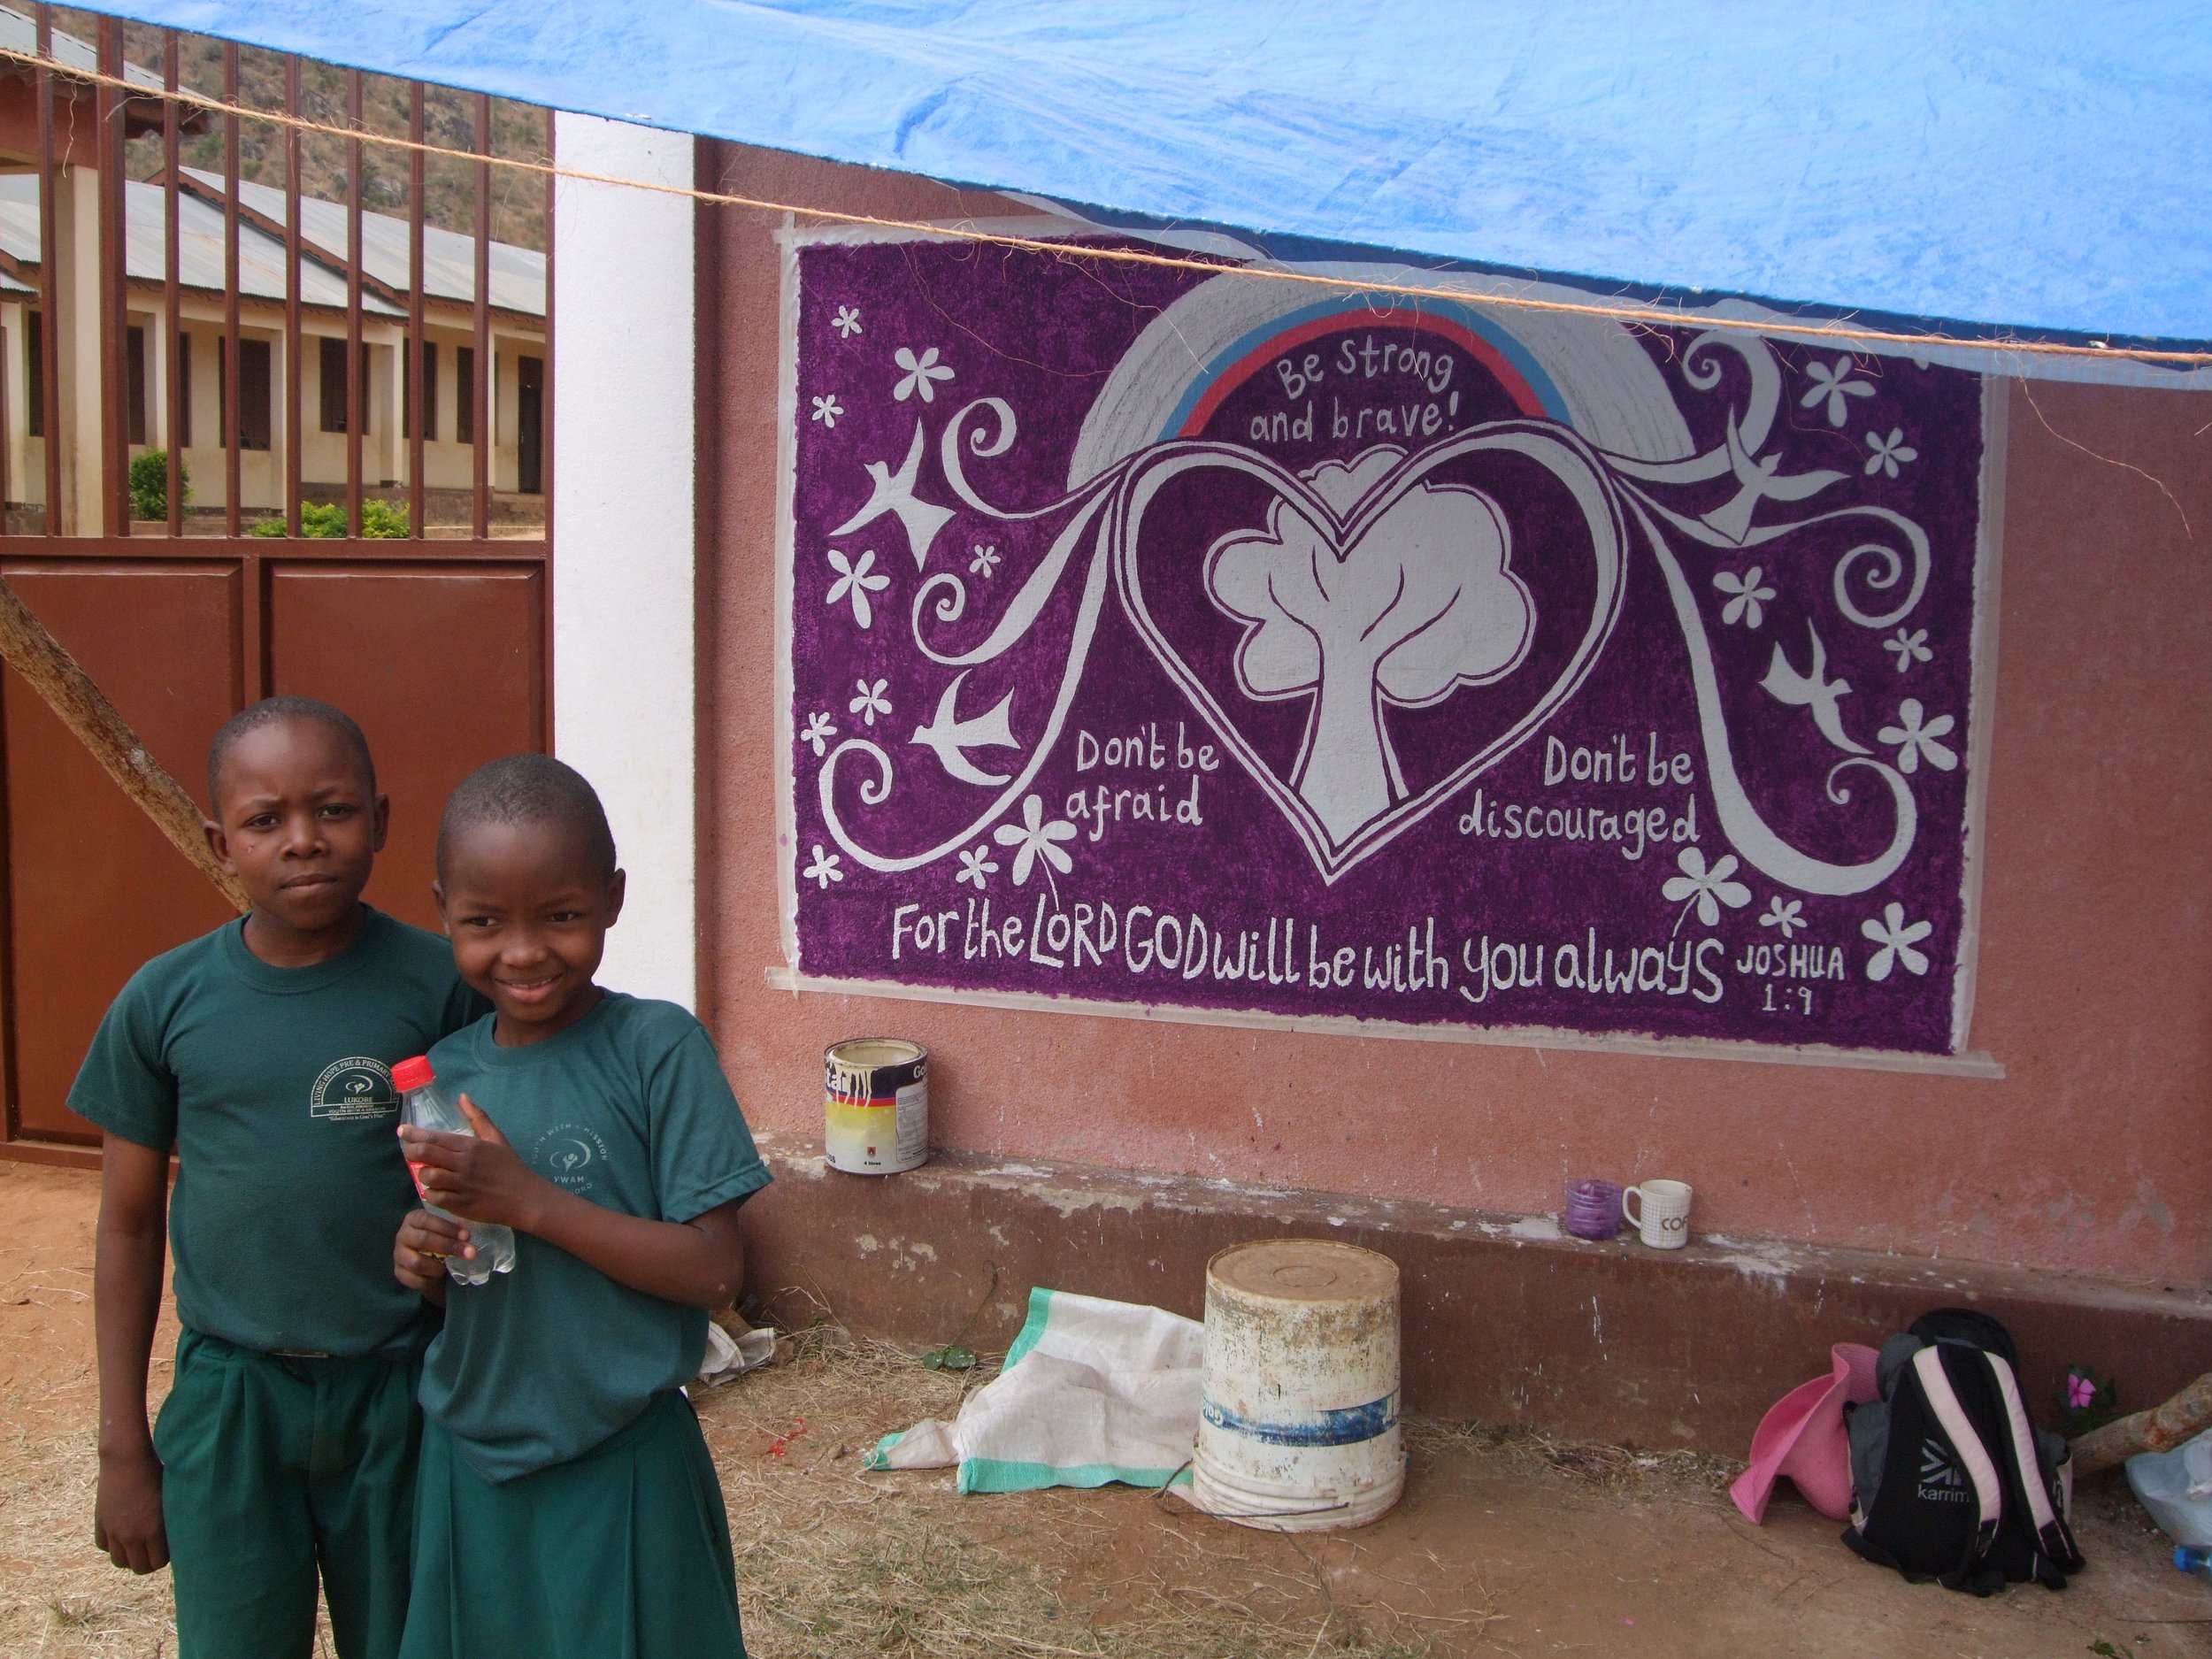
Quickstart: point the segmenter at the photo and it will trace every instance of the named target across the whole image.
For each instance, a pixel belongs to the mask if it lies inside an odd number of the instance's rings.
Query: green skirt
[[[412,1589],[400,1659],[743,1659],[732,1545],[718,1480],[689,1401],[673,1390],[657,1397],[635,1420],[584,1456],[502,1483],[488,1482],[472,1469],[435,1420],[425,1421],[418,1478]]]

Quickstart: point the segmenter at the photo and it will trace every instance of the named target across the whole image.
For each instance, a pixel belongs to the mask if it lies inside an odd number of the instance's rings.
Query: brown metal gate
[[[37,227],[35,259],[0,248],[0,490],[8,501],[0,574],[101,686],[156,759],[199,795],[208,740],[231,712],[270,694],[313,695],[349,710],[365,726],[394,806],[391,841],[366,895],[372,903],[428,926],[435,818],[454,782],[485,758],[549,744],[550,185],[518,173],[543,195],[543,251],[497,241],[492,234],[494,113],[488,99],[469,99],[473,236],[426,222],[425,150],[392,150],[407,178],[403,220],[365,204],[366,137],[343,138],[345,200],[319,199],[302,186],[303,149],[320,141],[310,84],[342,88],[342,124],[367,134],[363,74],[253,53],[250,80],[283,88],[280,109],[242,107],[241,48],[95,19],[37,6],[35,42],[1,43],[0,185],[37,203],[6,224]],[[0,676],[0,1079],[5,1100],[5,1156],[77,1157],[97,1136],[63,1101],[100,1014],[140,963],[225,920],[230,907],[121,794],[47,704],[12,672]],[[258,125],[283,147],[283,189],[242,178],[242,139]],[[426,126],[426,88],[386,82],[374,88],[381,108],[404,107],[407,138],[446,153]],[[221,89],[180,86],[186,61],[219,65]],[[162,147],[155,177],[130,178],[132,142]],[[186,140],[219,150],[213,171],[188,164]]]

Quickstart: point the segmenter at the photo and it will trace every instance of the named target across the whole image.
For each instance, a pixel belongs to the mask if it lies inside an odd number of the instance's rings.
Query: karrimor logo
[[[1923,1501],[1942,1502],[1965,1502],[1972,1501],[1966,1477],[1952,1458],[1947,1446],[1932,1437],[1923,1441],[1917,1496]]]

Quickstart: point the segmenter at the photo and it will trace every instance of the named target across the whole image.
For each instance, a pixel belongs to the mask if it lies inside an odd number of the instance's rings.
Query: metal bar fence
[[[236,539],[278,499],[285,534],[302,537],[313,503],[340,495],[333,447],[315,442],[317,426],[342,433],[343,534],[360,539],[369,497],[404,475],[405,537],[418,543],[430,534],[441,499],[465,498],[465,518],[438,534],[488,542],[501,488],[526,485],[549,504],[553,464],[552,249],[557,180],[544,178],[544,345],[534,343],[534,307],[495,287],[493,169],[500,142],[488,95],[461,94],[469,119],[466,148],[432,144],[430,94],[421,82],[404,83],[409,149],[404,272],[371,269],[369,142],[368,77],[344,70],[343,193],[315,186],[302,58],[257,52],[249,84],[239,45],[159,28],[157,78],[127,58],[131,40],[120,18],[98,19],[91,72],[58,55],[52,6],[35,5],[38,259],[27,269],[20,354],[0,363],[0,388],[23,369],[24,430],[12,435],[0,420],[0,499],[42,486],[44,535],[87,538],[218,533]],[[437,230],[428,157],[453,154],[473,188],[440,197],[458,215],[472,205],[465,293]],[[282,210],[246,175],[259,161],[270,67],[282,73]],[[509,349],[518,472],[508,480],[502,469],[501,341]],[[196,457],[220,473],[216,525],[189,510]],[[335,381],[341,326],[345,365],[317,423],[307,410],[309,376],[327,366]],[[380,354],[388,319],[399,325],[388,392],[375,393],[368,357]],[[141,495],[132,490],[133,449],[162,449],[165,461]],[[188,168],[187,141],[211,133],[222,178]],[[209,110],[190,88],[194,65],[220,73],[222,104]],[[464,441],[466,471],[436,488],[439,453]],[[457,327],[465,346],[439,367],[433,332]],[[38,534],[36,513],[28,524],[12,515],[0,530]],[[145,518],[134,511],[154,487],[164,495]],[[553,153],[553,117],[545,113],[544,155]],[[138,265],[130,258],[133,224],[142,232]],[[281,289],[269,278],[280,252]]]
[[[246,399],[242,362],[240,274],[240,136],[238,115],[225,116],[224,271],[224,319],[221,436],[224,447],[225,484],[224,521],[226,534],[235,537],[241,534],[242,500],[242,443]],[[238,47],[227,42],[221,50],[226,103],[235,108],[238,102],[239,69]]]
[[[104,84],[96,89],[92,150],[98,173],[97,278],[100,419],[99,517],[109,534],[128,535],[131,518],[127,486],[128,460],[126,268],[123,256],[127,245],[123,169],[124,103],[115,88]],[[121,21],[104,17],[99,22],[96,62],[104,74],[120,77],[123,59]]]
[[[347,270],[344,431],[346,459],[345,497],[346,533],[350,538],[362,535],[364,442],[367,423],[368,386],[363,363],[362,311],[364,249],[363,176],[364,157],[362,141],[356,135],[347,140]],[[363,83],[359,70],[346,71],[348,127],[357,134],[363,123]]]
[[[43,456],[45,526],[49,535],[63,534],[70,521],[63,503],[63,457],[65,445],[61,426],[60,319],[62,313],[58,217],[59,170],[55,151],[56,119],[54,75],[50,65],[53,54],[51,6],[42,0],[36,8],[37,93],[39,124],[40,305],[38,352],[42,383],[39,393]]]
[[[474,408],[472,534],[480,539],[488,537],[492,484],[491,461],[495,442],[494,357],[489,304],[490,241],[490,166],[486,159],[475,163],[473,296],[474,373],[472,388]],[[491,155],[491,101],[480,93],[474,99],[474,150],[480,158]]]
[[[409,138],[417,148],[410,153],[409,225],[409,311],[404,348],[409,369],[403,377],[408,401],[407,428],[408,533],[418,540],[426,536],[426,420],[432,408],[427,372],[433,359],[426,328],[426,158],[422,150],[426,120],[426,88],[419,81],[410,85]]]
[[[160,427],[165,457],[165,499],[168,534],[180,537],[184,528],[184,431],[188,417],[184,404],[187,342],[182,328],[180,202],[180,122],[178,101],[171,95],[163,104],[164,345],[163,349],[164,418]],[[180,37],[171,28],[164,33],[164,88],[173,96],[180,89]]]
[[[301,174],[303,162],[303,140],[300,128],[288,127],[285,194],[286,301],[285,316],[285,473],[284,503],[287,535],[296,538],[302,534],[303,422],[303,402],[305,373],[302,308],[303,248]],[[286,113],[297,120],[301,100],[301,60],[292,56],[286,60]]]

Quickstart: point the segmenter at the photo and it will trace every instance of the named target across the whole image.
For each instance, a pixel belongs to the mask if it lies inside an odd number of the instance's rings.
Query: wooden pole
[[[167,838],[242,914],[252,907],[242,887],[218,865],[205,838],[203,816],[190,796],[150,753],[89,676],[4,581],[0,581],[0,657],[37,692],[130,798],[150,817]]]
[[[2212,1425],[2212,1373],[2206,1374],[2158,1407],[2124,1417],[2080,1436],[2071,1442],[2072,1463],[2077,1479],[2116,1466],[2138,1453],[2169,1451]]]

